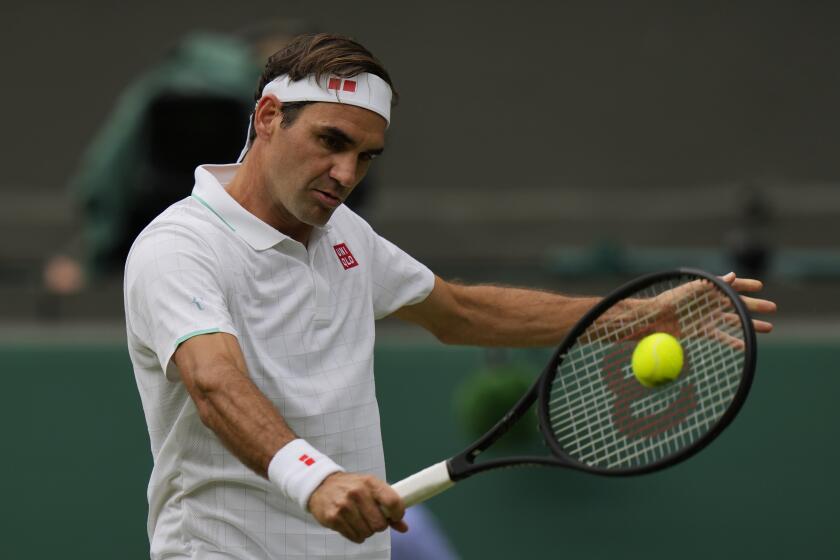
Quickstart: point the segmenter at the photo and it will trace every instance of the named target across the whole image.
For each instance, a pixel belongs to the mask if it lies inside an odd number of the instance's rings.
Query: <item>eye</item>
[[[327,148],[332,151],[340,151],[343,147],[343,142],[339,139],[333,136],[329,135],[320,135],[319,139],[323,145]]]
[[[377,158],[379,154],[375,154],[366,152],[364,152],[360,154],[359,159],[362,161],[368,162],[373,160]]]

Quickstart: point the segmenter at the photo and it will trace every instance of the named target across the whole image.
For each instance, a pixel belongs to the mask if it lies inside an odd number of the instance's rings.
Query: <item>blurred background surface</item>
[[[786,1],[640,2],[385,2],[114,2],[15,2],[4,6],[0,58],[4,69],[0,193],[0,354],[9,383],[5,424],[20,464],[2,467],[20,512],[5,508],[15,558],[125,558],[145,555],[145,488],[150,462],[147,438],[124,344],[120,267],[95,275],[86,271],[91,216],[77,185],[96,156],[94,146],[124,104],[127,92],[173,59],[186,38],[201,32],[243,39],[243,32],[280,19],[356,37],[386,64],[401,94],[384,155],[363,197],[363,213],[377,230],[446,278],[538,286],[566,292],[602,294],[637,274],[675,266],[697,266],[721,274],[732,270],[766,280],[765,295],[779,303],[776,332],[761,339],[756,393],[732,428],[706,454],[674,471],[634,481],[608,481],[546,471],[491,474],[431,503],[464,558],[510,558],[516,550],[556,550],[582,558],[665,557],[676,549],[688,557],[736,558],[759,546],[763,556],[780,558],[836,550],[838,540],[829,506],[840,498],[829,471],[837,456],[826,446],[840,435],[830,413],[840,382],[834,377],[840,341],[840,159],[835,154],[840,143],[839,4]],[[392,479],[452,453],[468,439],[453,417],[419,432],[408,386],[429,391],[427,406],[448,408],[459,381],[489,359],[479,351],[442,349],[422,333],[385,320],[380,327],[377,380]],[[247,123],[224,120],[239,145]],[[539,370],[540,356],[527,352],[522,360]],[[552,493],[539,492],[535,482],[552,485]],[[61,538],[44,539],[45,525]],[[482,499],[478,513],[468,505]]]

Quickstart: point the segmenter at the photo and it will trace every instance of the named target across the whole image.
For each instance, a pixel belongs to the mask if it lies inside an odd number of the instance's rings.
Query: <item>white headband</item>
[[[274,95],[282,102],[316,101],[347,104],[365,108],[378,114],[384,118],[388,127],[390,123],[390,114],[392,94],[390,86],[381,78],[375,74],[363,73],[349,78],[327,75],[322,76],[319,81],[312,75],[294,82],[285,74],[276,78],[265,86],[262,92],[263,97],[268,94]],[[240,163],[251,146],[250,138],[253,115],[248,128],[245,145],[238,159]]]

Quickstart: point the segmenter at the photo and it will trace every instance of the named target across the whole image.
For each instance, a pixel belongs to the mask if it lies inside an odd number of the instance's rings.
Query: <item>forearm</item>
[[[579,319],[601,299],[597,297],[579,297],[526,289],[494,286],[463,286],[450,284],[459,314],[442,339],[447,343],[492,346],[524,347],[531,346],[549,346],[558,344]]]
[[[435,285],[426,299],[416,304],[401,308],[394,314],[399,318],[419,325],[428,330],[444,343],[486,346],[530,347],[558,345],[570,330],[602,298],[572,296],[536,290],[488,285],[468,286],[452,283],[435,276]]]
[[[214,432],[228,449],[247,466],[262,476],[266,476],[269,463],[278,450],[296,437],[275,406],[259,389],[248,376],[245,362],[235,338],[222,332],[193,338],[183,343],[175,353],[174,360],[179,369],[184,384],[195,404],[203,423]]]
[[[226,447],[244,464],[262,476],[267,476],[268,465],[278,449],[297,437],[288,426],[272,402],[265,397],[248,377],[240,374],[224,375],[227,380],[214,383],[208,380],[203,381],[193,396],[203,423],[215,433]]]
[[[337,530],[350,540],[359,543],[376,531],[384,530],[390,523],[396,530],[405,531],[408,527],[401,521],[405,507],[398,494],[385,482],[369,475],[345,473],[344,469],[303,439],[297,438],[274,405],[248,377],[245,360],[236,338],[228,333],[210,333],[190,338],[179,346],[173,358],[180,372],[183,383],[195,403],[202,421],[242,463],[271,481],[283,494],[313,515],[323,526]],[[391,513],[387,519],[383,511]]]

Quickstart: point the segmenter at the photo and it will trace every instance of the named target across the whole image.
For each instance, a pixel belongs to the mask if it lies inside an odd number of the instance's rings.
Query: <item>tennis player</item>
[[[598,298],[579,298],[514,288],[458,285],[444,281],[377,233],[342,203],[384,149],[395,93],[388,73],[366,48],[347,38],[324,34],[299,37],[269,59],[258,87],[257,100],[241,164],[199,166],[192,195],[167,209],[139,235],[128,257],[125,278],[125,302],[129,350],[149,430],[154,462],[149,488],[148,531],[153,559],[387,559],[391,554],[387,526],[405,532],[403,502],[387,483],[373,375],[374,321],[391,314],[424,327],[446,344],[553,346]],[[728,275],[727,280],[743,292],[757,291],[762,284]],[[776,308],[772,302],[744,297],[751,311],[768,312]],[[757,320],[758,331],[768,332],[773,325]]]

